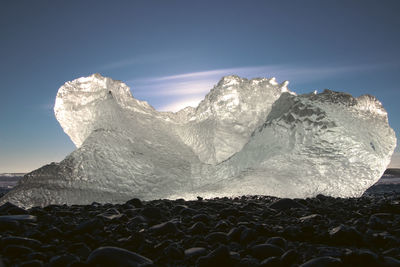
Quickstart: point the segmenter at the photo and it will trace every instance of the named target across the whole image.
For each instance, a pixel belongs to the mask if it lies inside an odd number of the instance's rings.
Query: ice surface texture
[[[296,95],[288,90],[286,82],[279,84],[273,79],[258,78],[249,80],[235,76],[226,76],[209,92],[197,108],[188,107],[176,113],[157,111],[145,102],[134,99],[128,86],[122,82],[95,74],[89,77],[81,78],[66,83],[59,89],[54,107],[56,118],[78,148],[61,162],[47,165],[26,175],[14,190],[4,196],[1,202],[9,201],[24,207],[54,204],[89,204],[93,201],[119,203],[135,197],[143,199],[174,198],[193,198],[199,195],[206,197],[260,194],[282,197],[309,197],[321,194],[343,197],[358,197],[380,178],[389,162],[396,143],[395,135],[388,123],[387,113],[375,97],[366,95],[355,98],[348,94],[326,90],[319,94]]]

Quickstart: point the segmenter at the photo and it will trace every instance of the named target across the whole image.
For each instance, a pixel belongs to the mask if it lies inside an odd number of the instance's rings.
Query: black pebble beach
[[[400,194],[382,194],[379,195],[348,199],[328,197],[321,195],[307,199],[282,199],[265,196],[248,196],[233,198],[198,199],[193,201],[177,200],[166,200],[144,201],[133,199],[123,204],[53,205],[42,208],[36,207],[25,210],[8,203],[0,207],[0,254],[4,266],[206,266],[400,266]]]

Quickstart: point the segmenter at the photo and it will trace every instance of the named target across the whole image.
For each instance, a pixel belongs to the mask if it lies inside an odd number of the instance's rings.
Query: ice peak
[[[242,82],[243,79],[236,75],[230,75],[222,77],[218,84],[218,86],[223,87],[235,85],[237,85]]]

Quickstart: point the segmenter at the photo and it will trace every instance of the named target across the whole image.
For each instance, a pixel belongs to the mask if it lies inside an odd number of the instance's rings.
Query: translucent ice
[[[379,179],[389,162],[396,143],[394,131],[389,126],[386,112],[379,101],[372,96],[366,95],[356,98],[350,95],[327,90],[319,94],[314,93],[298,96],[288,90],[286,82],[279,84],[273,79],[260,78],[249,80],[234,76],[224,77],[207,95],[197,108],[188,107],[176,113],[158,112],[145,102],[134,99],[129,88],[123,83],[96,74],[65,83],[59,90],[54,108],[57,119],[78,148],[61,162],[47,165],[25,176],[15,189],[2,198],[1,202],[9,201],[24,207],[53,204],[88,204],[92,202],[123,202],[134,197],[145,199],[170,198],[192,198],[199,195],[207,197],[249,194],[265,194],[283,197],[309,197],[320,193],[333,196],[348,197],[360,196],[365,190]]]

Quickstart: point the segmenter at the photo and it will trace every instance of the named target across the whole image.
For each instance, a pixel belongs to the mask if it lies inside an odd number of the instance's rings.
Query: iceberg
[[[54,107],[55,115],[60,125],[78,148],[60,162],[44,166],[24,176],[16,187],[1,199],[0,203],[11,202],[22,207],[43,206],[54,204],[88,204],[95,202],[122,203],[134,197],[146,200],[165,198],[186,198],[246,195],[253,194],[303,198],[323,194],[338,197],[358,197],[380,178],[389,163],[396,144],[395,134],[389,125],[387,114],[382,105],[374,96],[366,95],[355,98],[348,94],[326,90],[321,93],[298,95],[288,89],[288,82],[279,83],[273,78],[244,79],[234,75],[223,77],[205,97],[196,108],[188,107],[176,112],[159,112],[146,102],[134,98],[129,87],[125,83],[97,74],[64,83],[58,91]]]

